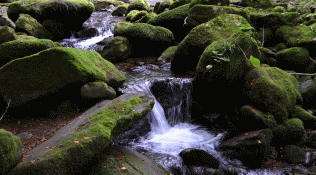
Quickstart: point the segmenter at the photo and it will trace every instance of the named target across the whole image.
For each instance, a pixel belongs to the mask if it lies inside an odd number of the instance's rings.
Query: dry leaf
[[[39,143],[39,141],[37,141],[36,140],[35,145],[38,145]]]
[[[84,137],[84,139],[89,139],[89,137]]]
[[[112,124],[114,122],[110,121],[108,122]]]
[[[126,168],[124,167],[122,167],[121,170],[126,170]]]
[[[122,108],[121,111],[122,113],[124,110],[124,108]]]
[[[53,146],[52,149],[55,149],[56,147],[57,146]]]
[[[260,139],[259,141],[258,139],[258,143],[261,143]]]
[[[79,143],[79,141],[74,141],[75,143]]]

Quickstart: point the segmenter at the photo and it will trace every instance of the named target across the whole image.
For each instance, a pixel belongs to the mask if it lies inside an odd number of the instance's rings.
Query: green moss
[[[230,2],[229,0],[191,0],[189,8],[191,8],[197,4],[208,5],[212,5],[223,6],[227,6],[231,3]]]
[[[82,96],[89,98],[99,98],[114,99],[116,95],[116,94],[115,90],[111,87],[110,87],[105,83],[101,81],[96,81],[98,82],[90,82],[81,87],[81,92]],[[102,91],[102,95],[101,93]]]
[[[128,27],[133,25],[134,24],[127,22],[123,21],[119,21],[121,22],[116,23],[114,27],[114,37],[122,35],[123,31]]]
[[[136,0],[129,4],[127,11],[126,12],[127,15],[131,10],[140,10],[138,11],[147,10],[145,11],[150,12],[150,4],[145,0]]]
[[[311,30],[309,26],[301,25],[297,26],[293,26],[286,25],[279,27],[275,32],[275,36],[278,37],[279,37],[285,40],[287,46],[293,47],[301,45],[307,45],[313,42],[313,40],[316,36],[316,33]]]
[[[250,5],[250,7],[259,8],[269,8],[273,7],[273,0],[267,0],[263,1],[261,0],[243,0],[243,6],[249,7]]]
[[[134,19],[134,16],[136,16],[136,14],[140,11],[138,10],[132,10],[128,13],[127,13],[126,17],[126,21],[130,21],[133,17]]]
[[[293,111],[291,113],[291,118],[298,118],[304,122],[304,128],[309,129],[316,129],[316,117],[309,113],[304,109],[300,106],[296,105],[293,107]]]
[[[284,43],[280,43],[276,45],[275,48],[279,51],[287,48],[286,44]]]
[[[304,161],[305,157],[305,152],[299,147],[295,145],[288,145],[286,146],[285,147],[283,152],[284,154],[284,161],[291,164],[295,164],[302,163]]]
[[[282,13],[286,11],[286,9],[282,6],[275,6],[273,9],[274,12],[278,12]]]
[[[191,0],[176,0],[170,5],[169,10],[171,10],[184,5],[187,4],[188,4],[188,8],[189,6],[189,2],[190,4]]]
[[[33,55],[23,58],[16,59],[8,63],[0,68],[0,72],[14,72],[13,76],[1,79],[2,86],[1,91],[3,93],[19,94],[25,91],[40,90],[57,89],[64,86],[69,83],[78,83],[78,81],[84,83],[89,81],[102,80],[110,86],[116,88],[120,87],[125,79],[125,76],[118,71],[115,66],[101,57],[100,54],[94,51],[87,51],[79,49],[58,47],[56,48],[48,49]],[[39,64],[45,64],[45,70]],[[58,74],[54,73],[58,71]]]
[[[22,143],[19,137],[15,136],[11,133],[3,129],[0,129],[0,151],[2,155],[0,167],[1,169],[1,174],[5,174],[8,173],[9,170],[12,169],[16,162],[22,156],[19,151],[21,149],[22,145]]]
[[[144,16],[145,16],[149,13],[147,11],[143,10],[141,11],[139,11],[132,16],[130,18],[131,22],[134,22],[138,20]]]
[[[147,13],[144,17],[143,15],[139,20],[135,21],[135,23],[147,23],[148,21],[156,16],[157,16],[157,14],[153,12],[149,12],[151,13]]]
[[[277,64],[279,68],[289,70],[293,70],[297,72],[305,72],[306,66],[307,68],[310,63],[309,55],[309,51],[304,47],[292,47],[288,49],[284,49],[280,51],[275,54],[275,59],[277,60]]]

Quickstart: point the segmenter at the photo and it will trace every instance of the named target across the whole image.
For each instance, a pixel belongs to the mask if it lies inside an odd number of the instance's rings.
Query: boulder
[[[169,7],[173,2],[173,0],[162,0],[164,1],[159,1],[155,4],[154,9],[153,11],[157,14],[159,14],[165,11],[166,8],[170,8]]]
[[[217,169],[219,168],[219,164],[220,164],[219,160],[207,152],[203,150],[191,148],[187,148],[187,149],[182,150],[179,155],[182,159],[183,163],[184,164],[188,167],[195,166],[200,167],[200,166]]]
[[[170,175],[171,173],[169,172],[160,165],[156,163],[152,160],[147,157],[128,147],[123,146],[119,146],[117,147],[113,147],[109,150],[106,158],[98,163],[93,170],[92,169],[93,174],[109,174],[113,175],[130,174],[140,174],[163,175]]]
[[[161,55],[158,59],[158,61],[165,62],[169,62],[167,63],[171,62],[171,61],[174,57],[175,52],[177,48],[177,46],[172,46],[168,48],[161,54]]]
[[[159,56],[165,49],[175,44],[173,33],[169,30],[163,27],[158,26],[154,26],[146,23],[135,23],[137,24],[129,25],[123,27],[116,31],[114,31],[115,36],[122,36],[127,38],[132,48],[132,56],[135,57],[143,57],[157,55]]]
[[[0,26],[8,26],[12,28],[13,29],[17,28],[16,27],[16,26],[13,21],[8,18],[8,16],[4,15],[0,15]]]
[[[174,2],[169,6],[169,10],[175,9],[175,8],[188,4],[190,4],[191,0],[174,0]]]
[[[95,7],[95,11],[102,11],[106,9],[109,9],[112,5],[112,7],[114,6],[125,5],[125,3],[129,3],[130,2],[125,2],[124,4],[124,1],[116,0],[94,0],[93,3]]]
[[[123,13],[125,16],[126,12],[126,11],[128,7],[128,5],[120,5],[110,14],[113,16],[123,16]]]
[[[0,66],[2,66],[8,63],[9,62],[19,58],[24,58],[24,57],[32,55],[44,50],[51,48],[57,47],[61,47],[62,46],[60,43],[56,43],[50,40],[46,39],[37,39],[33,37],[32,38],[28,36],[25,37],[25,39],[21,38],[21,34],[20,36],[17,36],[17,40],[13,40],[8,42],[6,42],[0,45],[0,54],[1,58],[0,62]]]
[[[203,0],[191,0],[189,8],[191,8],[198,4],[205,5],[211,5],[224,6],[228,6],[230,5],[230,1],[228,0],[205,0],[207,1]]]
[[[217,150],[221,151],[224,155],[229,157],[233,159],[237,159],[241,161],[244,165],[250,168],[259,168],[263,162],[267,159],[269,154],[270,154],[270,144],[274,135],[273,134],[271,130],[272,129],[265,129],[263,130],[255,131],[244,133],[228,140],[221,143],[216,149]]]
[[[192,7],[190,7],[188,14],[187,23],[192,26],[197,26],[203,23],[205,23],[221,15],[226,14],[234,14],[239,15],[243,17],[248,21],[249,21],[249,14],[243,9],[235,8],[226,6],[210,5],[203,5],[199,4]]]
[[[304,127],[306,129],[316,129],[316,117],[311,114],[304,109],[300,106],[299,105],[295,105],[293,108],[293,110],[290,114],[290,118],[298,118],[303,121]]]
[[[87,29],[80,30],[80,31],[75,33],[74,36],[76,38],[90,38],[98,35],[99,33],[97,29],[95,28],[85,28]]]
[[[101,56],[105,59],[113,63],[118,63],[124,61],[130,57],[132,53],[131,46],[129,43],[129,40],[125,37],[119,36],[113,37],[110,41],[105,44],[101,52]]]
[[[310,133],[312,134],[307,138],[306,143],[305,145],[312,148],[316,148],[316,132],[312,132],[314,133]]]
[[[57,94],[65,88],[75,93],[78,92],[77,97],[80,93],[80,89],[85,83],[96,81],[102,81],[116,90],[121,87],[126,78],[118,71],[114,65],[102,58],[100,54],[94,51],[89,51],[71,48],[58,47],[45,50],[36,54],[27,57],[14,60],[2,67],[0,71],[1,78],[0,81],[2,85],[0,90],[1,94],[5,95],[5,100],[11,99],[10,107],[18,106],[34,100],[40,97],[44,97],[50,94],[50,98],[55,98]],[[71,88],[77,88],[77,91]],[[43,100],[38,99],[38,102]]]
[[[244,93],[253,106],[262,111],[271,113],[279,124],[283,123],[288,117],[293,107],[297,104],[302,104],[303,99],[299,91],[299,86],[297,80],[292,76],[280,69],[275,67],[258,67],[248,72],[245,77],[246,81],[244,85]]]
[[[10,4],[7,12],[8,16],[11,20],[15,22],[18,18],[21,13],[28,14],[31,16],[44,26],[53,36],[55,41],[59,39],[70,37],[70,31],[80,30],[82,25],[91,15],[94,10],[94,6],[93,3],[86,0],[79,1],[73,0],[64,0],[66,1],[55,0],[45,3],[40,0],[33,1],[17,1]],[[64,35],[60,35],[52,30],[47,26],[42,23],[46,20],[51,20],[56,21],[62,25],[64,30],[66,31]],[[62,16],[62,18],[59,17]]]
[[[315,56],[314,52],[315,44],[314,38],[316,38],[316,33],[312,30],[310,26],[302,25],[294,26],[284,25],[280,27],[275,31],[275,36],[280,38],[280,42],[285,41],[286,45],[290,47],[304,47],[309,51],[310,55],[311,56]]]
[[[138,11],[147,10],[145,11],[150,12],[150,4],[145,0],[134,0],[128,7],[126,11],[126,16],[130,11],[135,10],[140,10]]]
[[[310,108],[314,108],[315,106],[313,105],[316,100],[315,96],[316,94],[316,78],[314,77],[315,78],[306,81],[302,83],[300,87],[300,91],[302,95],[303,100],[304,102],[303,107],[306,109]]]
[[[215,41],[222,40],[230,38],[233,34],[237,34],[232,30],[239,29],[238,24],[249,24],[246,19],[241,16],[233,14],[225,14],[215,18],[192,29],[190,33],[180,42],[175,53],[174,58],[171,65],[171,69],[173,73],[178,74],[184,74],[190,71],[195,71],[196,68],[199,73],[202,73],[199,71],[205,70],[206,67],[200,68],[202,65],[198,65],[200,58],[204,67],[205,60],[209,60],[209,58],[205,58],[203,54],[202,56],[203,51],[207,53],[206,49],[209,45]],[[247,34],[255,34],[251,31],[247,31]],[[237,21],[240,23],[229,22],[231,21]],[[254,45],[253,48],[258,46]]]
[[[138,10],[132,10],[131,12],[127,14],[126,19],[126,21],[136,22],[134,21],[138,20],[144,16],[148,14],[149,13],[145,10],[140,11]]]
[[[261,8],[264,9],[269,8],[273,8],[273,0],[243,0],[241,5],[247,7]]]
[[[299,147],[295,145],[287,145],[284,147],[283,154],[283,161],[290,164],[297,164],[305,162],[305,154],[304,150],[303,150]]]
[[[16,40],[17,39],[15,33],[14,29],[10,28],[12,27],[6,26],[0,26],[0,46],[3,43],[8,42],[14,40]]]
[[[30,35],[40,39],[51,39],[52,37],[51,33],[44,27],[28,14],[21,14],[15,23],[16,25],[16,31],[18,31],[26,33],[28,35]]]
[[[96,105],[88,110],[77,119],[79,119],[63,127],[55,133],[53,137],[36,147],[28,153],[29,155],[24,161],[12,170],[10,171],[8,175],[37,174],[74,174],[72,173],[78,174],[84,171],[88,172],[92,172],[93,167],[107,157],[107,153],[112,153],[108,151],[114,138],[119,134],[124,132],[127,130],[140,119],[145,117],[150,112],[154,105],[154,99],[142,93],[127,93],[129,94],[124,94],[113,100],[105,100],[100,102]],[[131,167],[126,164],[126,170],[132,172],[136,171],[131,165]],[[143,162],[140,160],[142,163],[138,166],[142,166]],[[164,172],[161,168],[159,172]],[[149,169],[147,172],[154,171]],[[129,160],[127,155],[125,159]]]
[[[292,70],[298,72],[304,73],[307,68],[312,62],[310,59],[309,52],[306,48],[302,47],[292,47],[288,49],[284,49],[280,51],[275,54],[275,58],[277,62],[277,65],[275,65],[281,69],[290,70]]]
[[[92,99],[90,98],[97,99],[114,99],[116,95],[116,94],[115,90],[111,87],[109,86],[105,83],[101,81],[99,82],[90,82],[86,84],[81,87],[81,96],[84,98]]]
[[[149,24],[156,26],[160,26],[169,29],[174,35],[176,41],[179,42],[183,39],[192,28],[189,29],[185,27],[183,27],[184,21],[188,14],[189,6],[189,4],[186,4],[171,10],[169,8],[169,10],[159,14],[148,21],[148,25]]]
[[[1,174],[6,174],[19,163],[23,156],[22,145],[22,143],[19,137],[15,136],[11,133],[3,129],[0,129],[0,155],[1,153],[0,160],[1,164],[0,165],[0,170]]]
[[[274,138],[273,136],[273,138],[272,145],[276,147],[282,147],[288,145],[295,145],[302,146],[304,145],[306,141],[306,137],[304,128],[302,120],[301,120],[297,118],[293,118],[284,121],[284,124],[280,125],[276,127],[272,128]]]
[[[140,18],[140,19],[137,20],[133,23],[146,23],[151,19],[156,16],[157,16],[157,14],[153,12],[149,12],[151,13],[148,13]]]

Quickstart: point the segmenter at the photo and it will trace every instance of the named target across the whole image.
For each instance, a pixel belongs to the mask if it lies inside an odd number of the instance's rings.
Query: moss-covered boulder
[[[313,108],[315,107],[316,97],[316,79],[315,76],[312,80],[308,80],[308,81],[303,83],[304,85],[303,87],[302,85],[301,92],[303,100],[303,107],[306,109]]]
[[[170,46],[172,47],[167,48],[161,55],[158,59],[158,61],[167,62],[169,62],[173,59],[175,52],[177,48],[177,46]]]
[[[158,26],[154,26],[146,23],[135,23],[135,24],[120,28],[120,32],[114,32],[119,36],[123,36],[127,38],[132,48],[132,55],[136,57],[150,56],[155,55],[160,56],[163,51],[167,48],[171,46],[175,45],[174,37],[171,31],[163,27]]]
[[[147,10],[145,11],[150,12],[150,4],[145,0],[136,0],[131,3],[130,4],[127,9],[126,12],[126,16],[130,11],[135,10],[140,10],[138,11]]]
[[[275,45],[275,48],[279,51],[287,48],[286,44],[284,43],[277,43],[279,44]]]
[[[300,106],[299,105],[295,105],[293,108],[293,109],[289,118],[298,118],[303,121],[304,127],[306,129],[316,129],[316,117],[311,114],[304,109]]]
[[[276,65],[276,61],[274,57],[275,53],[271,51],[267,48],[261,47],[259,47],[260,53],[261,51],[261,56],[257,58],[260,60],[261,67],[264,64],[266,64],[270,66],[271,67],[275,67]]]
[[[184,21],[187,16],[189,8],[189,4],[185,4],[187,5],[183,5],[174,9],[163,12],[156,16],[152,18],[147,23],[156,26],[160,26],[169,29],[174,35],[176,41],[179,42],[185,37],[187,33],[187,29],[183,27]]]
[[[92,0],[94,1],[90,1],[94,4],[95,8],[95,11],[101,11],[101,10],[109,8],[111,6],[115,6],[126,5],[123,1],[117,0]]]
[[[305,162],[305,151],[301,148],[295,145],[287,145],[284,147],[283,154],[283,161],[290,164],[299,164]]]
[[[16,26],[13,21],[8,18],[8,16],[4,15],[0,15],[0,26],[8,26],[14,29],[16,28]]]
[[[295,12],[289,12],[285,13],[275,12],[268,10],[264,10],[252,8],[247,7],[246,9],[245,7],[245,11],[248,12],[249,18],[249,23],[258,31],[264,28],[264,29],[268,28],[274,31],[279,27],[283,26],[284,25],[288,25],[293,26],[299,24],[299,19],[300,15]]]
[[[48,94],[58,94],[58,92],[62,91],[62,88],[71,86],[70,90],[74,91],[73,88],[77,88],[79,96],[81,86],[89,82],[102,81],[116,90],[121,87],[126,78],[118,71],[114,65],[102,58],[100,54],[94,51],[88,51],[79,49],[58,47],[45,50],[24,58],[15,59],[0,68],[0,75],[2,75],[0,81],[2,85],[0,91],[1,94],[3,94],[12,99],[10,106],[17,106],[44,96]]]
[[[273,0],[243,0],[242,2],[242,6],[249,7],[260,8],[264,9],[269,8],[273,8]]]
[[[128,5],[120,5],[110,14],[113,16],[123,16],[123,13],[125,16],[126,12],[126,11],[128,7]]]
[[[14,40],[16,40],[16,37],[14,29],[10,28],[12,27],[6,26],[0,26],[0,46],[3,43],[8,42]]]
[[[48,27],[44,26],[47,30],[49,30],[56,40],[64,37],[69,37],[71,33],[69,32],[72,30],[76,30],[81,29],[82,25],[91,15],[94,10],[94,5],[90,1],[84,0],[81,1],[77,0],[67,0],[63,1],[55,0],[29,0],[25,1],[17,1],[10,4],[7,12],[8,16],[11,20],[15,22],[18,18],[21,13],[28,14],[38,21],[41,25],[45,20],[55,20],[62,24],[64,28],[67,32],[66,32],[65,36],[59,36],[54,34]],[[62,16],[62,18],[59,17]]]
[[[233,138],[223,142],[219,145],[216,149],[222,152],[224,155],[234,159],[234,158],[239,160],[242,161],[243,165],[244,165],[250,168],[260,168],[261,164],[267,159],[269,154],[270,154],[270,144],[274,135],[271,129],[265,129],[263,130],[258,130],[241,134],[236,137]]]
[[[0,45],[0,57],[1,55],[0,65],[2,66],[7,63],[13,60],[18,58],[22,58],[39,52],[45,50],[49,48],[58,47],[59,47],[63,46],[59,43],[54,43],[53,41],[45,39],[18,39],[20,40],[15,40],[7,42],[4,43]]]
[[[277,62],[277,67],[287,70],[292,70],[298,72],[304,72],[312,61],[310,59],[309,52],[306,48],[302,47],[290,47],[292,48],[282,50],[278,52],[275,54],[275,58]]]
[[[6,174],[12,169],[19,163],[23,156],[22,145],[22,143],[19,137],[15,136],[11,133],[3,129],[0,129],[0,154],[1,152],[0,160],[1,164],[0,165],[0,170],[1,174]]]
[[[306,137],[304,128],[302,120],[301,120],[297,118],[291,118],[293,119],[289,119],[285,120],[283,124],[276,126],[278,127],[271,128],[273,132],[273,140],[272,142],[273,146],[278,147],[282,147],[286,145],[295,145],[302,146],[304,145],[306,141]]]
[[[244,93],[249,99],[253,105],[255,107],[265,112],[269,112],[275,117],[276,121],[280,124],[284,122],[284,120],[288,119],[289,113],[296,104],[302,104],[302,97],[299,91],[299,86],[297,80],[292,76],[280,69],[275,67],[258,67],[247,73],[245,77]]]
[[[111,87],[109,86],[105,83],[101,81],[97,81],[99,82],[90,82],[82,86],[80,92],[81,90],[81,96],[84,98],[91,99],[114,99],[116,95],[116,94],[115,90]]]
[[[129,40],[125,37],[119,36],[113,37],[110,41],[105,44],[101,52],[101,56],[105,59],[109,61],[114,63],[118,63],[124,61],[130,57],[132,53],[131,47],[129,43]]]
[[[114,32],[114,37],[119,36],[125,31],[127,27],[131,26],[134,24],[127,22],[123,21],[119,21],[121,22],[116,23],[114,27],[114,31],[113,34]]]
[[[154,105],[154,101],[153,97],[148,96],[143,93],[126,93],[113,100],[100,101],[100,105],[90,108],[88,112],[80,116],[82,118],[68,126],[63,128],[55,133],[54,137],[43,143],[32,150],[24,161],[12,170],[9,174],[12,175],[35,174],[33,175],[48,174],[75,174],[79,174],[86,170],[95,166],[100,162],[105,159],[113,140],[120,134],[131,128],[138,121],[150,113]],[[134,167],[126,165],[126,172],[135,172]],[[142,170],[152,175],[153,170]],[[134,164],[136,168],[140,168],[138,164]],[[47,149],[47,146],[55,148],[53,149]],[[102,168],[106,169],[105,164]],[[108,174],[105,170],[104,174]],[[165,173],[167,171],[159,171]]]
[[[310,136],[307,138],[305,146],[306,145],[307,147],[316,148],[316,132],[312,132]]]
[[[170,5],[175,1],[171,0],[162,0],[164,1],[159,1],[155,4],[153,12],[156,12],[154,13],[158,14],[162,13],[165,9],[170,7]]]
[[[211,5],[224,6],[228,6],[230,5],[230,1],[228,0],[191,0],[189,8],[191,8],[196,5],[198,4],[205,5]]]
[[[191,0],[176,0],[169,6],[169,10],[171,10],[184,5],[186,4],[190,4]]]
[[[136,11],[134,10],[128,14],[126,18],[126,21],[136,22],[134,21],[138,20],[144,16],[145,16],[149,13],[145,10],[139,11],[138,10]]]
[[[148,13],[140,18],[141,19],[136,20],[135,23],[147,23],[148,21],[156,16],[157,16],[157,14],[153,12],[149,12],[151,13]]]
[[[286,25],[279,27],[275,32],[275,36],[280,38],[280,42],[284,42],[287,46],[292,47],[304,47],[308,49],[308,50],[312,57],[313,56],[315,55],[314,51],[315,47],[315,43],[314,38],[316,38],[316,33],[312,30],[310,26],[303,25],[293,26]]]
[[[29,35],[33,36],[40,39],[51,39],[52,37],[52,36],[48,30],[44,27],[28,14],[23,14],[21,15],[20,15],[15,24],[16,24],[16,31],[24,32]]]
[[[286,11],[285,7],[281,6],[276,6],[271,10],[274,12],[284,13]]]
[[[267,113],[263,113],[263,112],[249,105],[245,105],[241,107],[236,119],[234,121],[230,121],[230,123],[234,124],[235,127],[238,132],[244,132],[256,130],[261,129],[272,128],[277,126],[277,123],[272,114]],[[230,117],[229,120],[233,119],[235,117]]]
[[[171,69],[173,73],[180,74],[184,74],[189,71],[195,71],[196,67],[199,73],[204,72],[205,68],[205,61],[200,62],[202,65],[197,66],[198,63],[202,54],[206,47],[215,41],[227,39],[233,35],[237,33],[232,30],[239,29],[239,25],[230,21],[237,21],[241,24],[249,24],[246,19],[241,16],[233,14],[224,14],[198,26],[194,29],[192,29],[190,33],[182,40],[178,46],[173,60],[171,65]],[[252,31],[248,31],[247,34],[252,34]],[[209,60],[208,59],[201,58],[203,60]]]
[[[243,9],[234,8],[230,7],[213,5],[204,5],[198,4],[200,5],[195,5],[195,6],[189,9],[189,11],[187,21],[188,24],[193,26],[197,26],[208,21],[213,19],[221,15],[226,14],[235,14],[239,15],[243,17],[248,21],[249,21],[249,14]]]

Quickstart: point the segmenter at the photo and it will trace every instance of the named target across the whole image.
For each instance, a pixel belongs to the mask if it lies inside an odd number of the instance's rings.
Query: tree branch
[[[8,103],[8,105],[6,109],[4,114],[3,113],[0,119],[1,121],[3,117],[3,115],[5,115],[5,113],[6,113],[10,103],[11,99],[10,99]]]

